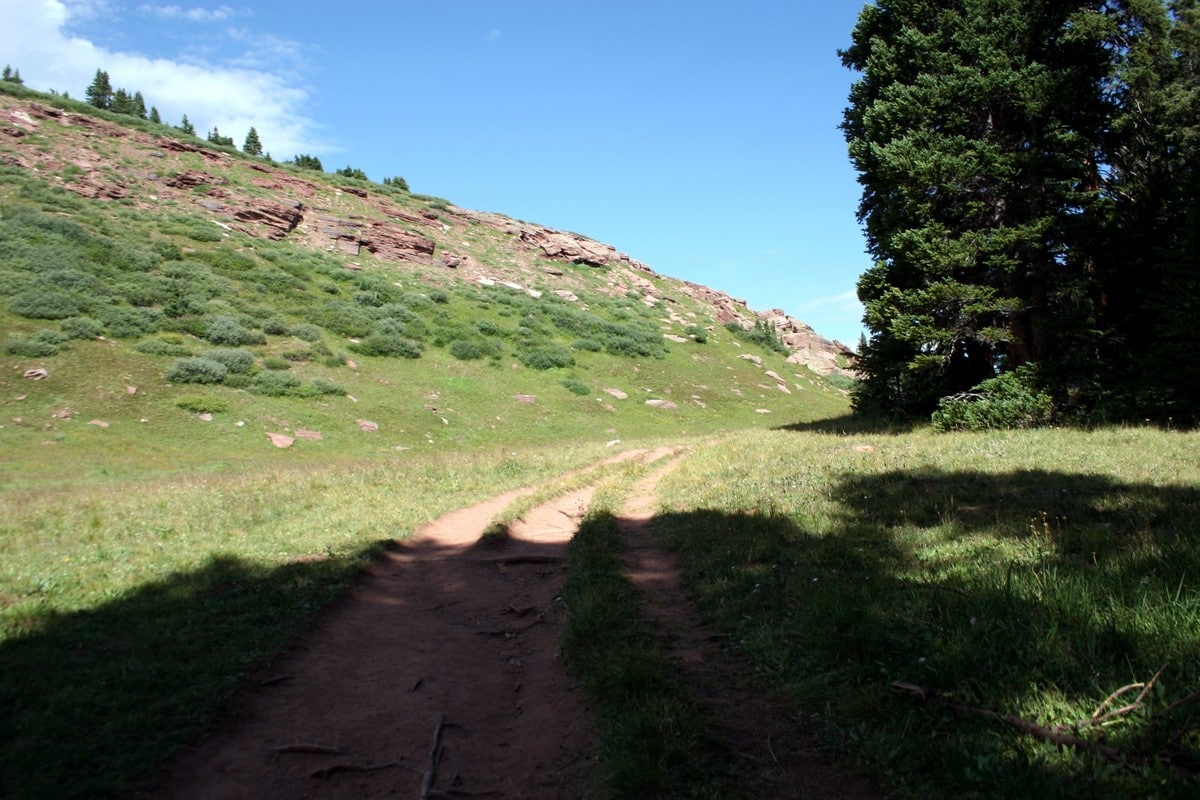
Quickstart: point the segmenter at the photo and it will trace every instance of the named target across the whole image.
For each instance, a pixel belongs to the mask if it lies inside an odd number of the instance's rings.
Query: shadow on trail
[[[15,622],[25,629],[0,644],[0,798],[94,798],[120,796],[134,789],[134,783],[156,775],[166,759],[222,717],[238,712],[228,704],[256,671],[261,672],[300,634],[309,629],[349,587],[375,570],[402,570],[410,566],[395,559],[433,560],[455,558],[484,561],[516,557],[542,558],[543,546],[527,542],[442,546],[427,542],[399,543],[387,539],[345,556],[301,561],[271,569],[234,557],[217,554],[196,571],[173,574],[95,608],[73,613],[31,610]],[[441,587],[446,603],[454,602],[455,593],[471,593],[471,585]],[[390,597],[370,596],[364,601],[396,604]]]
[[[1052,746],[1024,738],[995,720],[963,719],[888,691],[893,680],[954,692],[956,701],[1019,716],[1057,723],[1084,718],[1111,692],[1128,683],[1147,680],[1165,665],[1162,680],[1141,713],[1107,732],[1105,743],[1141,758],[1170,749],[1178,763],[1200,768],[1199,736],[1184,707],[1148,725],[1149,718],[1200,689],[1200,491],[1189,487],[1125,483],[1095,475],[1033,470],[1004,473],[931,469],[842,476],[832,492],[840,513],[832,532],[810,532],[783,515],[697,511],[658,515],[654,527],[683,559],[686,584],[706,616],[753,658],[767,689],[787,699],[800,714],[819,714],[831,739],[862,753],[897,786],[914,780],[935,794],[968,785],[987,796],[1138,796],[1151,779],[1165,795],[1194,793],[1196,784],[1161,769],[1147,773],[1122,770],[1096,756],[1072,761]]]

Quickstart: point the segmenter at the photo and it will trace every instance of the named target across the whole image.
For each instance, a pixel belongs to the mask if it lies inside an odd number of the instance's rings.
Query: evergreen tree
[[[388,186],[393,186],[407,192],[409,190],[409,186],[405,178],[399,176],[394,177],[386,177],[382,180],[382,184]]]
[[[6,64],[0,77],[3,82],[8,82],[18,84],[23,84],[24,82],[20,75],[19,69],[15,69]]]
[[[155,106],[151,106],[149,113],[149,120],[157,124],[161,124],[162,122],[160,114],[158,110]]]
[[[109,109],[113,99],[113,91],[108,73],[98,68],[92,83],[85,89],[85,96],[89,104],[101,109]]]
[[[366,174],[363,170],[349,166],[336,170],[335,174],[339,176],[358,179],[361,180],[369,180]]]
[[[117,88],[113,94],[110,104],[108,108],[114,113],[123,114],[131,114],[133,111],[132,99],[124,88]]]
[[[193,124],[189,120],[185,113],[182,117],[180,125],[180,129],[183,133],[194,136],[197,134]]]
[[[859,214],[875,264],[857,285],[870,335],[857,361],[864,376],[855,398],[857,408],[877,408],[908,415],[929,413],[940,397],[964,391],[1002,371],[1033,362],[1044,365],[1066,391],[1090,360],[1090,282],[1081,216],[1099,200],[1098,151],[1106,109],[1100,87],[1108,61],[1100,38],[1102,2],[1021,2],[1017,0],[880,0],[862,11],[842,63],[860,72],[842,125],[863,191]]]
[[[319,158],[311,155],[303,154],[294,156],[291,162],[300,168],[318,171],[323,171],[323,167]]]
[[[136,91],[131,100],[131,113],[142,119],[147,119],[147,110],[143,96],[140,91]]]
[[[252,125],[248,132],[242,149],[244,153],[254,156],[260,156],[263,152],[263,147],[256,130]]]
[[[212,143],[220,146],[231,147],[235,146],[233,139],[230,137],[220,134],[218,127],[214,126],[207,136],[207,140]]]

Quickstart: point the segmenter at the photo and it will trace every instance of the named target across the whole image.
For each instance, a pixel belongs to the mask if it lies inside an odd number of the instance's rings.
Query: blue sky
[[[463,207],[496,212],[603,240],[664,274],[708,285],[746,300],[754,309],[780,308],[853,347],[862,329],[854,284],[869,262],[855,214],[859,191],[838,126],[853,74],[841,66],[835,51],[846,44],[862,2],[612,0],[605,2],[483,0],[363,2],[170,3],[111,0],[0,0],[0,61],[18,67],[28,86],[81,96],[98,67],[109,72],[114,85],[141,91],[171,124],[186,113],[202,135],[215,126],[240,144],[252,124],[273,158],[315,154],[329,170],[349,165],[363,169],[372,179],[403,175],[415,192],[441,196]]]

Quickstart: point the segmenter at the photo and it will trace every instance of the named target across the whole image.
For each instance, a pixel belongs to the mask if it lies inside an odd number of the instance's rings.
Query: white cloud
[[[488,31],[487,37],[488,41],[493,42],[500,40],[502,36],[502,32],[498,29],[493,28]]]
[[[194,22],[217,22],[226,20],[236,15],[234,9],[224,5],[214,9],[202,8],[184,8],[175,5],[163,6],[157,6],[150,4],[143,4],[138,7],[138,11],[144,14],[148,14],[162,19],[183,20]]]
[[[863,307],[857,296],[856,290],[852,289],[835,295],[816,298],[802,302],[799,308],[803,311],[819,311],[831,313],[853,313],[861,317]]]
[[[147,104],[156,106],[165,121],[176,125],[185,113],[201,135],[215,126],[238,143],[252,125],[257,129],[266,150],[282,160],[298,153],[329,153],[333,149],[319,137],[317,123],[302,112],[310,97],[296,76],[301,64],[295,56],[289,61],[290,73],[267,68],[263,60],[244,57],[217,64],[201,60],[152,58],[133,51],[113,50],[66,32],[71,21],[104,6],[104,0],[76,0],[68,6],[59,0],[0,0],[0,49],[5,61],[20,69],[26,84],[33,89],[66,91],[79,99],[99,68],[108,72],[114,86],[142,92]],[[299,46],[274,37],[255,37],[254,42],[272,41],[272,52],[297,54]]]

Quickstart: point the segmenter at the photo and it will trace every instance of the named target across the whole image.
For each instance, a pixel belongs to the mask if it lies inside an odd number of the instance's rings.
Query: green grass
[[[323,468],[275,469],[257,473],[195,475],[182,479],[9,493],[0,507],[0,708],[0,739],[6,742],[0,762],[0,789],[5,797],[102,797],[116,794],[131,781],[150,773],[162,759],[211,720],[248,670],[270,658],[324,606],[341,593],[361,567],[391,541],[405,537],[423,521],[505,489],[536,482],[593,460],[599,454],[589,447],[513,454],[400,456]]]
[[[878,773],[900,796],[1189,796],[1197,786],[1161,767],[1122,769],[1098,757],[1048,744],[995,721],[956,717],[936,704],[924,705],[888,690],[894,680],[950,692],[954,701],[1050,725],[1086,720],[1112,691],[1164,671],[1142,708],[1104,730],[1104,743],[1130,754],[1131,763],[1169,749],[1196,764],[1200,732],[1186,707],[1167,713],[1167,708],[1200,689],[1200,436],[1123,428],[1096,432],[1051,431],[936,436],[926,432],[837,436],[791,431],[751,434],[692,455],[662,486],[669,511],[656,519],[656,529],[684,558],[687,584],[708,617],[753,657],[763,680],[800,713],[820,717],[828,743]]]

